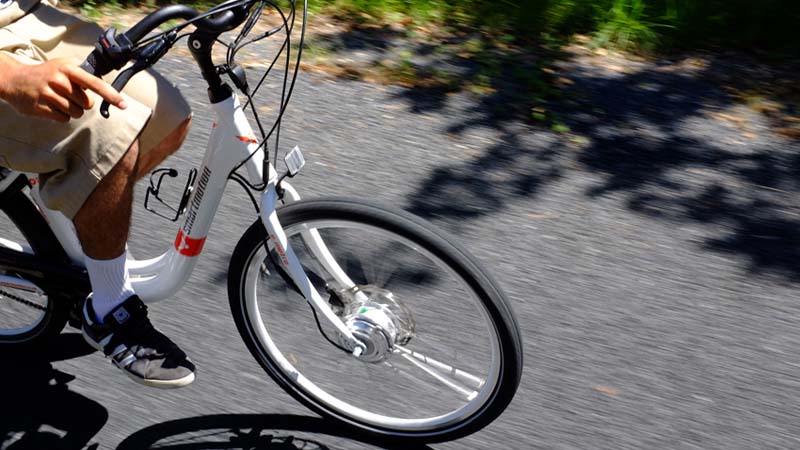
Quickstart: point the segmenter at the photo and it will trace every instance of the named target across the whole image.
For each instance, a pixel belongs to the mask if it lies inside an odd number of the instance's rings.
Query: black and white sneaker
[[[96,321],[90,297],[84,303],[82,332],[85,340],[95,348],[101,351],[118,367],[136,382],[149,386],[161,388],[175,388],[189,385],[195,378],[195,367],[184,353],[168,338],[154,328],[147,316],[147,306],[135,295],[126,300],[103,318],[103,325]]]

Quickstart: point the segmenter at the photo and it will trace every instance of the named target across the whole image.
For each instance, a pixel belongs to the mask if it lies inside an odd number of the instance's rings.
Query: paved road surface
[[[700,73],[673,73],[642,63],[623,73],[587,70],[579,61],[566,66],[582,101],[570,106],[568,124],[585,139],[567,138],[490,115],[499,107],[458,95],[422,99],[405,89],[303,76],[285,122],[282,148],[302,145],[309,163],[295,183],[308,198],[336,193],[402,206],[449,230],[492,270],[512,300],[524,332],[526,366],[520,392],[505,414],[485,430],[461,441],[430,446],[436,449],[788,449],[800,446],[798,278],[798,145],[769,134],[761,118],[732,104],[724,92]],[[157,323],[189,352],[199,367],[198,380],[186,389],[168,392],[149,390],[130,382],[97,354],[65,359],[24,371],[9,388],[30,396],[31,402],[2,405],[1,424],[26,423],[39,430],[34,448],[58,448],[53,441],[87,443],[90,448],[322,448],[345,450],[377,447],[343,435],[292,400],[264,375],[241,343],[228,311],[225,283],[228,259],[239,236],[255,217],[239,187],[230,187],[191,282],[173,300],[151,307]],[[170,245],[177,228],[138,207],[132,247],[137,257],[155,254]],[[201,89],[187,93],[197,114],[193,132],[182,151],[169,163],[183,170],[199,160],[210,125]],[[162,65],[181,87],[197,86],[197,79],[181,61],[173,58]],[[729,108],[745,115],[755,137],[744,137],[736,125],[711,115]],[[63,337],[67,350],[78,340],[75,334]],[[14,363],[3,363],[2,372],[15,372]],[[12,436],[0,448],[17,448]],[[53,375],[66,386],[47,384]]]

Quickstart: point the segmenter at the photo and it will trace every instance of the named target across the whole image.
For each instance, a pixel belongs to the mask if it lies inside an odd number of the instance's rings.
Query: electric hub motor
[[[373,286],[361,286],[346,291],[342,296],[345,301],[345,306],[342,316],[343,321],[357,339],[367,347],[358,358],[363,361],[374,363],[385,361],[393,354],[395,345],[406,345],[412,338],[415,331],[415,323],[409,310],[395,299],[390,291]],[[366,297],[366,301],[357,299]]]

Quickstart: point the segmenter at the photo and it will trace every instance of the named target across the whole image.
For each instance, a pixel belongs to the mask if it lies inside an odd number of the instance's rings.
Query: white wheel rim
[[[500,346],[496,331],[490,334],[491,361],[486,382],[480,389],[477,395],[461,407],[446,414],[418,419],[398,418],[374,413],[345,402],[326,392],[306,377],[284,356],[271,337],[263,321],[258,304],[257,282],[260,264],[253,261],[263,261],[266,256],[266,249],[261,245],[250,257],[247,263],[245,275],[248,282],[244,288],[245,302],[251,329],[255,334],[257,340],[277,365],[282,374],[296,385],[316,402],[356,420],[373,426],[405,431],[419,431],[439,429],[458,423],[472,415],[482,407],[494,392],[499,380],[501,362],[499,357]],[[339,224],[343,224],[349,228],[361,227],[389,235],[436,262],[441,268],[461,281],[461,277],[455,271],[429,252],[401,236],[376,227],[356,222],[342,221],[314,221],[315,228],[325,228]],[[474,298],[473,302],[478,305],[486,324],[490,327],[494,327],[491,317],[481,302]],[[308,227],[303,223],[286,228],[287,236],[293,236],[302,231],[307,231]]]

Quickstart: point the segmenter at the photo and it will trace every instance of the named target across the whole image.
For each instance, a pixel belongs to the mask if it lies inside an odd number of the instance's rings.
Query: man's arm
[[[0,98],[10,104],[22,114],[66,123],[72,118],[82,117],[84,110],[92,109],[93,101],[84,90],[89,89],[111,104],[121,109],[125,109],[126,105],[122,96],[114,89],[102,80],[88,73],[66,59],[56,59],[33,65],[28,65],[20,62],[8,55],[0,52]]]

